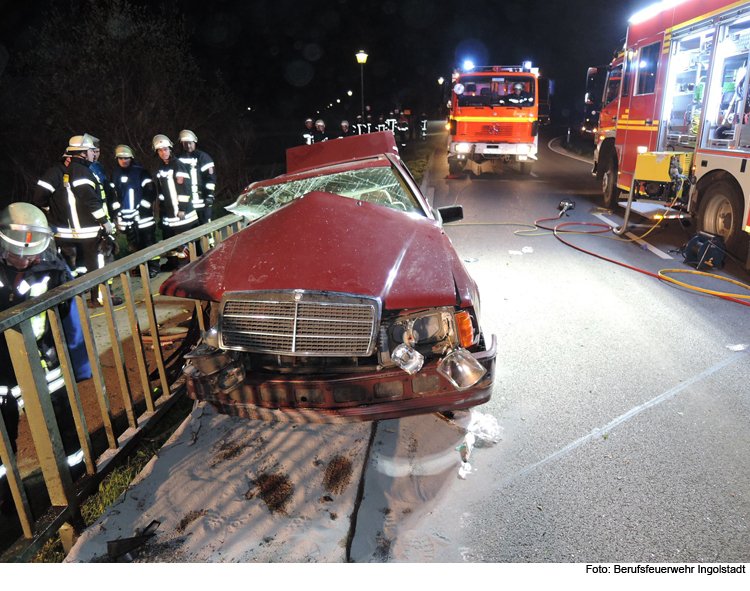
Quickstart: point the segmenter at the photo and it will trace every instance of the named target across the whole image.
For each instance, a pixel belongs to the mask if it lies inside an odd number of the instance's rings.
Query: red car
[[[288,174],[250,185],[228,209],[248,220],[246,227],[170,277],[161,287],[161,293],[212,302],[214,326],[203,335],[202,343],[186,356],[184,372],[190,397],[210,402],[218,412],[252,418],[322,422],[372,420],[462,409],[484,403],[490,398],[496,351],[495,335],[487,339],[480,329],[478,290],[456,253],[441,225],[463,219],[460,205],[432,210],[399,157],[392,133],[381,132],[294,148],[287,151]]]

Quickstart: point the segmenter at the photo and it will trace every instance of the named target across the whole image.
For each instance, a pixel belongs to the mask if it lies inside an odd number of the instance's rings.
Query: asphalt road
[[[437,561],[538,562],[750,562],[750,351],[737,346],[750,344],[750,318],[747,307],[674,286],[570,248],[552,236],[518,236],[515,232],[541,218],[556,217],[559,200],[574,199],[576,208],[563,221],[602,223],[598,183],[590,174],[590,164],[552,152],[544,145],[531,176],[524,177],[512,165],[487,174],[444,180],[448,167],[439,153],[431,175],[435,207],[461,203],[465,213],[464,225],[447,226],[448,234],[481,290],[484,331],[498,336],[497,370],[492,400],[478,410],[496,417],[503,431],[500,444],[476,449],[471,459],[474,472],[465,480],[450,481],[431,502],[435,505],[407,535],[428,545]],[[668,268],[690,269],[679,254],[667,252],[684,245],[690,234],[675,221],[646,238],[657,250],[591,235],[571,235],[565,238],[582,247],[652,272]],[[748,283],[743,267],[731,261],[720,273]],[[713,280],[706,287],[725,291],[728,285]],[[696,284],[693,275],[677,277]],[[617,213],[603,216],[619,223]]]

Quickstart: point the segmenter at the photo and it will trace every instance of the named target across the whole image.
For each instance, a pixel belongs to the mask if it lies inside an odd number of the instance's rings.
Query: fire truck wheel
[[[458,161],[454,160],[449,160],[449,174],[452,176],[456,176],[460,175],[463,171],[463,167]]]
[[[613,209],[615,206],[620,192],[616,184],[617,172],[617,163],[613,157],[610,157],[607,161],[604,170],[602,180],[603,198],[604,206],[609,209]]]
[[[727,180],[710,183],[700,202],[698,214],[698,222],[699,230],[719,235],[723,237],[727,250],[737,253],[741,245],[743,236],[742,227],[742,217],[743,213],[742,200],[736,189]]]
[[[533,162],[526,161],[520,163],[520,170],[522,175],[530,175],[532,170]]]

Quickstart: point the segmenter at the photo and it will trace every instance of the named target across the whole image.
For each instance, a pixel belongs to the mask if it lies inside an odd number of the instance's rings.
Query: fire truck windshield
[[[484,76],[475,76],[462,76],[454,88],[456,94],[459,107],[466,107],[501,106],[517,108],[528,108],[535,105],[535,78],[531,76],[490,75]]]

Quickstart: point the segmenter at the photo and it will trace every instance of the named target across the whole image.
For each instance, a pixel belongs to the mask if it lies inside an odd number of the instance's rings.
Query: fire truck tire
[[[520,164],[520,168],[521,174],[527,176],[531,174],[533,165],[533,162],[525,161],[527,162],[521,162]]]
[[[448,160],[449,168],[449,174],[452,176],[456,176],[460,175],[463,171],[463,167],[459,161],[455,160]]]
[[[742,245],[743,236],[742,225],[743,208],[742,199],[733,185],[726,181],[718,181],[710,184],[701,199],[698,214],[698,230],[720,235],[723,239],[727,250],[737,253]]]
[[[609,209],[613,209],[617,202],[620,192],[616,184],[617,174],[617,163],[614,157],[610,157],[605,164],[602,179],[603,198],[604,206]]]

